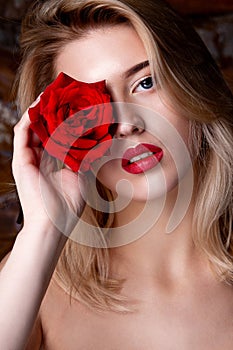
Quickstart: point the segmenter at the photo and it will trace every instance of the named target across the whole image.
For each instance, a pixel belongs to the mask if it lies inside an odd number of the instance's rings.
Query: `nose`
[[[140,135],[144,130],[144,129],[136,125],[135,125],[128,123],[118,123],[117,125],[116,134],[115,132],[115,137],[120,138],[129,137],[127,136],[136,135]]]
[[[123,138],[128,137],[134,135],[138,135],[142,134],[145,130],[145,125],[143,120],[141,116],[134,110],[133,110],[132,106],[121,106],[120,109],[118,104],[117,109],[116,126],[115,137],[118,138]],[[116,109],[115,107],[115,111],[116,113]]]

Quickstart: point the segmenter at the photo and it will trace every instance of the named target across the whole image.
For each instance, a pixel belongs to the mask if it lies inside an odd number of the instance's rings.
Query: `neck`
[[[167,225],[171,217],[173,209],[175,205],[177,196],[177,188],[168,194],[162,210],[159,208],[161,204],[159,200],[149,201],[145,203],[133,201],[123,210],[117,213],[115,217],[115,227],[124,228],[124,239],[120,243],[110,250],[113,274],[127,278],[134,276],[134,278],[140,277],[140,279],[153,278],[166,278],[174,281],[183,276],[185,278],[190,273],[190,269],[200,269],[200,252],[196,249],[192,239],[193,227],[193,221],[194,201],[192,198],[188,207],[179,224],[174,227],[171,233],[167,233]],[[131,226],[132,221],[137,224]],[[150,221],[147,228],[144,226]],[[153,220],[156,215],[157,218]]]

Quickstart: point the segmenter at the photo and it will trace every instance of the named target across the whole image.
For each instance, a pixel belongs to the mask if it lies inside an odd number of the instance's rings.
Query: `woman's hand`
[[[46,153],[41,146],[41,143],[37,135],[30,130],[30,120],[28,114],[27,110],[15,127],[13,163],[13,173],[24,215],[24,223],[25,227],[36,225],[51,224],[55,225],[61,232],[68,236],[77,222],[81,214],[85,204],[80,192],[80,187],[84,185],[84,178],[81,174],[77,175],[67,168],[58,169],[58,162]],[[32,105],[33,106],[39,102],[39,97]]]
[[[25,348],[40,307],[43,298],[67,238],[76,224],[85,204],[79,188],[83,185],[83,178],[66,168],[58,170],[56,161],[47,155],[41,147],[40,142],[30,129],[30,123],[28,112],[25,112],[15,129],[13,164],[13,173],[16,183],[24,215],[24,225],[17,238],[11,253],[0,274],[0,349],[21,349]]]

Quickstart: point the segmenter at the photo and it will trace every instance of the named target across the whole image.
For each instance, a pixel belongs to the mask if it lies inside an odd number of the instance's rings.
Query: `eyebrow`
[[[135,74],[141,70],[149,66],[149,61],[147,60],[145,61],[144,61],[134,66],[125,72],[124,76],[126,77],[124,78],[129,78],[131,76]]]

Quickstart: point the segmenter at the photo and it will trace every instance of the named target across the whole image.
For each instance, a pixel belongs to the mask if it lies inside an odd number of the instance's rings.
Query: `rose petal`
[[[29,110],[29,115],[31,123],[30,127],[39,137],[48,153],[66,163],[73,171],[77,171],[81,165],[85,171],[89,170],[91,162],[104,155],[109,149],[112,137],[109,133],[109,127],[114,121],[112,107],[110,103],[111,98],[106,89],[105,81],[102,81],[89,84],[77,81],[63,73],[60,73],[55,81],[50,84],[45,90],[41,97],[39,104]]]

